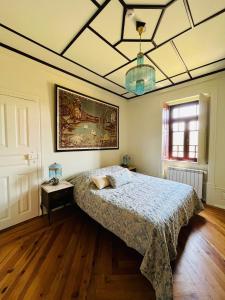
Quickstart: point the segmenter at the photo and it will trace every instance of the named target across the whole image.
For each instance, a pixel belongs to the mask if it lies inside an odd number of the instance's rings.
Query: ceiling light
[[[137,55],[137,66],[133,67],[127,71],[126,75],[125,76],[125,84],[127,91],[134,93],[137,95],[141,95],[145,93],[154,89],[155,87],[155,71],[154,67],[150,66],[151,65],[144,64],[144,55],[141,50],[141,36],[142,34],[145,30],[145,23],[143,22],[137,21],[136,24],[136,29],[139,34],[140,38],[140,50],[138,54]]]

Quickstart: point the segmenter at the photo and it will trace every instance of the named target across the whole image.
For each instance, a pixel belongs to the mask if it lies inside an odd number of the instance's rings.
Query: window
[[[196,101],[183,104],[173,105],[169,107],[169,159],[182,160],[197,161],[199,151],[198,147],[199,123],[199,101]]]

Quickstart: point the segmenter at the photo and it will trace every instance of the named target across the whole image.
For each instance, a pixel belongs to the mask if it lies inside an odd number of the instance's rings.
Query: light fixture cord
[[[139,33],[140,39],[139,49],[141,53],[142,48],[141,50],[141,33]]]

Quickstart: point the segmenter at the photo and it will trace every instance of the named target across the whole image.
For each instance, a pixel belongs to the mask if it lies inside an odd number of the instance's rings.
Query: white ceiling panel
[[[13,0],[0,0],[0,22],[9,27],[56,51],[61,52],[64,48],[88,20],[95,12],[97,8],[90,0],[69,0],[65,1],[57,0],[40,0],[38,1],[22,0],[17,1]]]
[[[137,55],[139,51],[139,42],[122,42],[115,48],[117,48],[124,54],[131,59],[134,59]],[[142,52],[146,52],[154,48],[153,44],[150,42],[142,42],[141,49],[142,47]]]
[[[188,73],[184,73],[173,77],[171,77],[171,79],[173,82],[174,83],[183,82],[181,81],[189,80],[190,79],[190,75],[189,77]]]
[[[125,3],[128,4],[136,4],[151,5],[165,5],[169,2],[171,1],[169,0],[125,0]]]
[[[155,37],[154,40],[156,44],[160,44],[165,41],[180,33],[189,28],[190,28],[190,26],[186,11],[182,0],[178,0],[168,7],[165,12],[162,18]]]
[[[75,44],[74,44],[68,49],[64,55],[69,58],[80,63],[81,64],[102,75],[107,73],[121,65],[127,62],[127,60],[96,35],[87,28],[84,33],[77,39]]]
[[[162,70],[167,76],[174,76],[181,73],[185,72],[186,70],[184,65],[177,54],[174,49],[171,45],[170,43],[167,43],[153,51],[148,54],[149,57],[153,59],[153,60]]]
[[[195,24],[207,18],[221,10],[225,8],[225,0],[188,0],[188,1],[193,19]]]
[[[169,86],[172,84],[167,78],[166,80],[156,83],[156,89],[159,89],[164,87]]]
[[[97,75],[92,73],[77,65],[71,62],[64,59],[64,58],[36,45],[31,42],[24,39],[23,38],[12,33],[3,28],[0,28],[0,38],[1,42],[12,47],[30,55],[64,70],[71,73],[79,76],[96,84],[120,94],[126,92],[126,90],[112,83]],[[61,76],[68,76],[63,74],[61,72]],[[49,68],[49,72],[51,72],[52,68]],[[29,59],[28,57],[23,59]],[[44,65],[43,68],[47,68]],[[16,71],[15,74],[16,77]]]
[[[209,73],[220,70],[225,68],[225,58],[224,60],[216,63],[211,64],[207,66],[194,70],[190,72],[193,77],[201,76],[201,75]]]
[[[158,20],[160,15],[161,11],[160,9],[134,9],[135,15],[133,18],[125,18],[124,37],[126,39],[139,39],[139,36],[136,30],[136,20],[140,20],[146,23],[146,31],[142,34],[142,38],[145,39],[151,39],[153,33]]]
[[[123,86],[125,86],[125,75],[128,70],[133,67],[137,65],[136,59],[135,61],[123,67],[109,75],[106,77],[108,78],[119,84]],[[165,76],[154,66],[156,70],[156,81],[159,81],[165,78]],[[145,63],[151,65],[151,64],[146,56],[145,59]]]
[[[215,18],[208,21],[196,27],[192,30],[188,32],[181,36],[177,37],[174,41],[176,45],[188,68],[191,69],[198,67],[225,57],[225,13]]]
[[[123,7],[119,1],[117,0],[111,0],[102,11],[94,20],[91,24],[92,29],[93,28],[106,39],[112,44],[113,44],[120,40],[121,34],[122,19],[123,13]]]

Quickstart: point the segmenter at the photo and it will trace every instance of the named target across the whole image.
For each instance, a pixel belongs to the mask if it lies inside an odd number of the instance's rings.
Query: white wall
[[[37,98],[40,104],[41,118],[41,137],[42,159],[42,178],[48,177],[48,167],[52,162],[57,162],[63,164],[63,174],[65,177],[84,170],[120,163],[122,155],[127,152],[127,138],[126,134],[127,130],[127,102],[118,96],[112,94],[99,88],[43,65],[17,54],[1,48],[0,51],[0,89],[5,89],[14,93],[23,94],[27,97]],[[95,97],[99,99],[119,106],[120,108],[120,145],[119,150],[85,151],[63,152],[54,152],[54,107],[55,103],[54,84],[58,84],[82,93]]]
[[[200,79],[168,89],[143,96],[135,100],[130,101],[128,107],[128,149],[134,163],[140,171],[153,176],[162,176],[161,148],[162,132],[162,104],[168,101],[187,97],[197,95],[201,93],[206,93],[210,95],[210,114],[209,153],[209,161],[208,166],[199,166],[193,163],[191,167],[208,169],[207,196],[207,203],[214,205],[220,206],[225,208],[225,72],[213,76]]]

